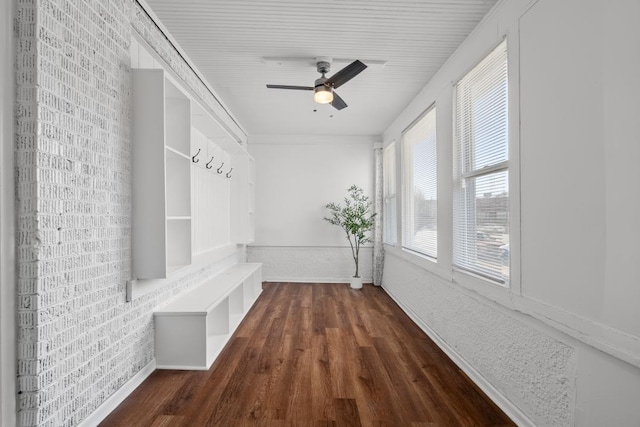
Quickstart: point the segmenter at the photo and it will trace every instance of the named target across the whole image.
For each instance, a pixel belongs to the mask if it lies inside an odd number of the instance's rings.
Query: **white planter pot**
[[[362,277],[358,276],[355,276],[350,278],[350,287],[353,289],[361,289],[363,285],[362,281]]]

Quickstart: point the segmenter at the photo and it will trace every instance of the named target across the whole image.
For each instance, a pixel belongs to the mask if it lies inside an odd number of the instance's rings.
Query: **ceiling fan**
[[[266,84],[267,88],[301,90],[310,90],[314,91],[314,101],[323,104],[330,104],[335,108],[340,110],[348,106],[345,102],[334,90],[346,83],[368,67],[358,59],[342,69],[329,78],[324,75],[330,71],[330,58],[316,58],[317,71],[323,75],[315,80],[314,86],[302,86],[280,85]]]

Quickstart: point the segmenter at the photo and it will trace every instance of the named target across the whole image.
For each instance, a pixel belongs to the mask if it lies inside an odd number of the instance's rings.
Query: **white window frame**
[[[514,197],[515,189],[519,187],[512,184],[519,182],[513,177],[512,158],[518,158],[519,152],[513,149],[514,143],[513,139],[518,139],[517,132],[512,133],[514,127],[512,113],[513,98],[511,88],[515,82],[511,81],[514,70],[511,70],[512,61],[511,57],[512,51],[505,38],[498,42],[494,47],[456,81],[453,87],[453,125],[454,129],[453,142],[455,154],[453,158],[454,164],[454,174],[453,191],[455,192],[464,185],[477,179],[506,171],[508,175],[509,201],[508,213],[509,217],[509,235],[511,248],[520,243],[516,235],[513,225],[519,223],[519,211],[514,215],[514,203],[519,203],[519,195]],[[505,44],[507,69],[506,81],[507,87],[506,101],[507,105],[507,139],[506,146],[508,154],[507,159],[477,169],[465,170],[464,165],[457,163],[461,144],[457,130],[458,126],[458,84],[502,44]],[[468,282],[468,277],[476,278],[471,281],[480,281],[497,285],[502,288],[508,289],[510,287],[514,271],[513,264],[513,250],[510,254],[509,274],[506,278],[496,277],[468,267],[456,265],[456,256],[455,217],[454,220],[453,248],[454,254],[452,268],[454,278],[468,276],[460,282]],[[475,191],[469,191],[466,196],[475,198]],[[466,163],[470,159],[463,159],[461,163]],[[475,200],[468,203],[475,206]],[[472,232],[476,234],[475,223]],[[464,227],[469,226],[468,221]]]
[[[438,201],[437,188],[439,180],[438,169],[437,116],[437,112],[435,103],[428,108],[402,132],[402,136],[401,145],[402,149],[401,164],[403,188],[402,195],[402,215],[401,219],[402,229],[402,246],[403,250],[413,253],[432,261],[436,262],[438,258],[438,225],[437,221]],[[425,119],[429,114],[434,114],[433,120],[435,159],[434,179],[436,183],[435,214],[436,214],[435,235],[435,251],[430,252],[409,242],[408,235],[415,234],[413,229],[407,222],[409,204],[414,200],[413,170],[409,170],[406,166],[408,153],[406,143],[405,136]],[[413,211],[413,205],[411,207]]]

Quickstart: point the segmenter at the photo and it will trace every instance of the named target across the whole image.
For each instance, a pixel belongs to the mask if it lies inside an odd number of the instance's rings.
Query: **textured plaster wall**
[[[494,305],[430,274],[412,264],[393,255],[386,254],[383,284],[386,290],[411,310],[459,355],[518,407],[526,410],[527,415],[538,425],[555,426],[572,426],[572,415],[574,410],[576,354],[573,348],[532,326],[530,320]]]
[[[348,282],[349,278],[353,276],[355,267],[350,248],[338,247],[248,247],[247,252],[248,262],[263,262],[263,278],[267,281],[318,282],[336,282],[341,283]],[[372,283],[372,271],[373,251],[371,247],[361,248],[360,254],[359,271],[365,283]]]
[[[136,3],[131,0],[92,0],[82,1],[18,0],[16,13],[17,59],[16,140],[18,296],[18,424],[22,426],[73,426],[88,416],[110,396],[153,359],[154,354],[152,312],[160,305],[227,265],[237,263],[242,251],[181,277],[167,281],[156,290],[132,302],[125,302],[125,284],[131,274],[131,96],[131,81],[129,49],[133,27],[213,111],[220,111],[220,106]]]

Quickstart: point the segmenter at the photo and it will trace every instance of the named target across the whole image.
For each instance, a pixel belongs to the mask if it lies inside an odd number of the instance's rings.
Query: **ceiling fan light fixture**
[[[317,58],[317,70],[322,76],[316,80],[314,86],[305,86],[277,85],[267,84],[267,88],[297,90],[314,90],[314,102],[321,104],[331,104],[336,110],[341,110],[347,107],[346,102],[333,90],[342,86],[368,67],[360,61],[356,60],[333,75],[332,77],[328,78],[324,75],[330,70],[330,60],[326,58]]]
[[[332,88],[331,88],[323,84],[315,87],[314,90],[314,102],[321,104],[328,104],[332,102],[334,98]]]

